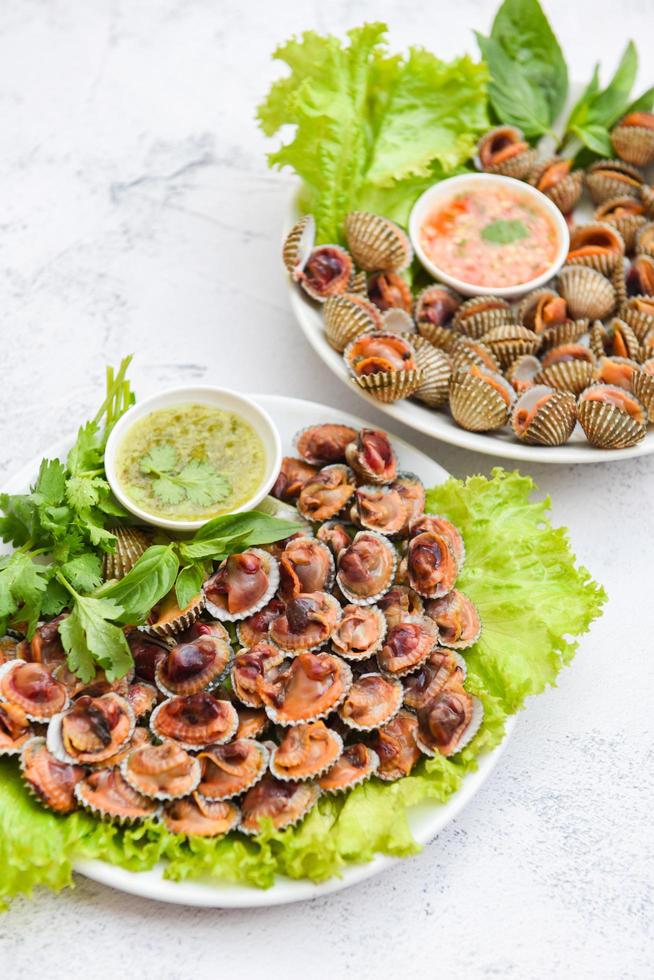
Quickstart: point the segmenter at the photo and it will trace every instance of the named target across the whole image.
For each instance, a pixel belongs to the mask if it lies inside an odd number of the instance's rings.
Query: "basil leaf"
[[[505,0],[497,12],[491,31],[491,38],[498,43],[506,55],[513,63],[515,74],[524,76],[533,91],[540,93],[547,107],[546,128],[549,128],[563,110],[568,92],[568,74],[566,62],[557,39],[538,0]]]
[[[614,75],[606,89],[595,96],[590,107],[589,122],[596,124],[602,124],[608,128],[612,127],[624,113],[629,103],[630,94],[636,78],[638,67],[638,55],[633,42],[629,41]]]
[[[103,598],[111,599],[120,604],[122,610],[120,621],[126,623],[137,623],[143,620],[157,602],[173,588],[179,568],[179,561],[175,549],[175,544],[166,545],[154,545],[148,548],[125,577],[117,582],[101,587],[97,594]]]
[[[497,41],[477,33],[476,35],[482,56],[490,71],[489,97],[494,110],[499,119],[504,123],[516,126],[522,130],[526,138],[531,139],[539,137],[548,131],[551,120],[549,107],[543,93],[539,89],[532,86],[528,78],[516,65]]]
[[[594,153],[602,157],[609,157],[613,154],[613,150],[609,132],[606,127],[598,124],[589,124],[584,127],[576,127],[571,130],[572,134],[578,137],[583,144]]]
[[[635,112],[651,112],[654,107],[654,87],[651,87],[629,105],[627,107],[624,114],[625,115]]]
[[[485,226],[480,233],[482,238],[486,241],[495,244],[509,244],[515,241],[528,237],[528,231],[523,222],[519,220],[504,220],[498,219]]]
[[[185,609],[191,601],[199,592],[205,579],[205,571],[201,564],[194,564],[184,567],[179,574],[175,586],[177,602],[180,609]]]
[[[303,524],[271,516],[259,511],[251,511],[246,513],[215,518],[202,526],[191,540],[179,542],[178,549],[182,559],[190,561],[206,558],[220,559],[239,550],[284,539],[302,529]]]

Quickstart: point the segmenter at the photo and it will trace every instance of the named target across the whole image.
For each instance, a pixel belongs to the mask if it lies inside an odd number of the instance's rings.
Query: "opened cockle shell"
[[[554,157],[537,164],[530,174],[529,182],[548,197],[565,214],[569,214],[574,208],[578,202],[583,189],[583,170],[571,171],[572,160]]]
[[[69,813],[76,809],[75,786],[84,778],[85,772],[84,767],[63,762],[55,758],[47,749],[46,740],[42,737],[31,737],[23,746],[20,759],[21,775],[29,790],[44,806],[58,813]]]
[[[346,448],[345,454],[347,462],[358,477],[366,483],[377,484],[382,484],[390,482],[395,478],[397,471],[397,457],[387,433],[382,430],[363,427],[357,434],[355,438]]]
[[[460,305],[453,319],[454,326],[464,335],[474,340],[479,340],[495,326],[515,322],[515,316],[508,302],[502,298],[491,296],[484,296],[480,297],[472,297]]]
[[[79,804],[96,815],[121,824],[127,824],[150,817],[154,817],[159,812],[159,805],[156,800],[148,798],[135,790],[128,784],[122,775],[119,767],[100,769],[92,772],[76,784],[74,790],[76,799]]]
[[[120,526],[110,529],[116,538],[115,549],[113,553],[105,553],[103,557],[103,576],[105,580],[122,579],[130,570],[151,544],[152,538],[151,534],[140,528],[124,526]]]
[[[427,616],[419,614],[404,617],[400,622],[389,629],[384,644],[377,654],[377,662],[380,670],[387,676],[398,678],[417,670],[430,654],[438,642],[438,628],[435,622]]]
[[[379,757],[380,762],[376,775],[384,781],[393,781],[408,775],[419,760],[421,754],[416,742],[416,738],[418,725],[416,715],[412,712],[402,708],[390,722],[375,732],[371,741],[371,746]]]
[[[29,720],[22,708],[17,705],[0,701],[0,757],[7,755],[19,755],[23,745],[33,736]]]
[[[634,379],[637,373],[642,373],[639,365],[632,359],[614,356],[601,356],[598,361],[594,376],[595,381],[605,384],[618,386],[632,392]]]
[[[201,768],[201,778],[197,789],[202,797],[215,801],[223,801],[239,795],[248,790],[262,778],[266,771],[269,759],[269,752],[266,746],[251,738],[239,738],[226,744],[212,745],[197,755]]]
[[[291,780],[301,781],[318,777],[331,768],[343,751],[343,740],[337,732],[327,727],[323,721],[315,721],[292,726],[287,729],[279,745],[272,749],[269,764],[271,773],[278,779],[286,781]]]
[[[493,328],[482,337],[482,342],[495,356],[503,370],[508,369],[515,360],[522,355],[535,354],[540,345],[540,338],[535,332],[519,324],[501,324]]]
[[[654,418],[654,374],[645,369],[634,371],[631,381],[631,389],[633,393],[643,405],[647,412],[649,418]]]
[[[567,344],[552,349],[546,353],[541,362],[541,369],[535,377],[536,383],[577,394],[584,390],[593,380],[594,358],[589,348],[579,344]]]
[[[350,467],[337,463],[325,466],[312,478],[305,483],[298,497],[297,506],[299,512],[305,519],[313,521],[325,521],[336,517],[343,509],[355,492],[356,486],[355,476]]]
[[[242,802],[239,830],[243,833],[250,835],[258,834],[262,828],[262,822],[271,821],[274,829],[278,830],[297,824],[318,801],[320,790],[317,784],[311,781],[297,782],[277,780],[269,773],[246,794]]]
[[[336,244],[324,244],[313,249],[302,269],[297,273],[296,277],[304,291],[313,299],[323,304],[329,296],[347,293],[354,268],[353,261],[348,251]]]
[[[448,350],[457,339],[458,333],[453,324],[453,319],[461,303],[461,299],[450,287],[434,284],[423,289],[417,296],[414,309],[414,317],[420,334],[436,346]]]
[[[344,232],[348,247],[357,265],[366,271],[381,271],[400,272],[409,266],[412,260],[413,252],[408,236],[398,225],[386,218],[369,212],[354,211],[347,214],[344,220]]]
[[[627,358],[637,361],[641,361],[641,345],[632,327],[619,317],[615,317],[608,324],[602,333],[598,329],[591,336],[591,345],[595,337],[595,344],[601,336],[603,347],[602,351],[594,350],[595,356],[602,354]]]
[[[368,278],[367,287],[368,297],[378,309],[384,312],[392,308],[400,308],[411,314],[413,306],[413,296],[409,285],[401,274],[394,272],[377,272]]]
[[[381,401],[388,403],[407,397],[415,392],[423,378],[423,370],[417,365],[415,348],[404,338],[388,332],[376,332],[360,336],[350,343],[344,353],[345,361],[350,369],[353,380],[358,386]]]
[[[626,277],[626,284],[627,290],[630,295],[637,295],[654,296],[654,256],[642,253],[637,255],[633,260]]]
[[[566,343],[572,343],[579,339],[588,329],[588,319],[573,320],[568,314],[567,301],[550,288],[542,288],[534,291],[526,296],[518,307],[518,318],[523,325],[536,333],[541,339],[541,348],[545,350]]]
[[[351,668],[343,659],[331,654],[316,654],[309,652],[301,652],[292,659],[288,659],[278,666],[270,668],[258,682],[258,689],[268,716],[276,725],[285,726],[322,719],[338,708],[347,695],[353,680]]]
[[[300,593],[289,600],[283,612],[271,622],[269,629],[270,640],[288,655],[292,655],[320,648],[328,639],[341,617],[341,608],[337,599],[327,592],[317,591],[312,593]]]
[[[625,246],[621,235],[615,226],[607,223],[596,221],[574,227],[570,235],[570,246],[566,261],[568,265],[579,265],[588,266],[608,276],[613,272],[617,265],[623,261]]]
[[[459,590],[454,589],[441,598],[428,600],[425,605],[425,614],[434,620],[439,629],[439,645],[458,650],[467,649],[476,643],[481,633],[481,622],[479,612],[470,598]]]
[[[530,444],[548,446],[560,446],[569,440],[576,423],[576,403],[574,395],[568,391],[557,390],[543,385],[536,385],[519,397],[514,407],[512,415],[512,429],[519,440]]]
[[[358,605],[370,605],[376,603],[390,588],[393,583],[398,561],[395,549],[385,536],[369,530],[358,532],[349,546],[342,551],[338,557],[337,583],[342,593],[349,602]]]
[[[622,160],[640,167],[646,167],[654,162],[654,114],[650,112],[642,112],[636,111],[628,114],[614,127],[611,133],[611,138],[615,151]]]
[[[375,751],[360,741],[347,746],[340,757],[332,767],[318,779],[318,784],[324,793],[338,793],[348,790],[370,778],[375,772],[379,765],[379,757]]]
[[[347,345],[360,334],[383,329],[383,322],[379,310],[367,299],[349,293],[328,297],[323,307],[323,319],[326,337],[330,345],[339,352],[343,352]]]
[[[381,610],[375,606],[368,606],[349,604],[344,607],[341,619],[331,634],[331,644],[335,653],[350,661],[362,661],[374,655],[380,648],[384,640],[387,630],[387,626],[385,617]]]
[[[169,738],[174,740],[187,749],[192,750],[200,749],[212,744],[230,741],[236,732],[239,721],[236,710],[232,704],[225,700],[220,700],[207,691],[185,697],[173,697],[162,702],[152,713],[150,720],[150,727],[153,735],[162,740]]]
[[[465,680],[467,672],[466,662],[463,656],[451,649],[446,649],[439,646],[433,652],[420,669],[403,680],[404,690],[404,702],[405,706],[417,711],[433,700],[447,687],[460,687]],[[446,601],[450,597],[445,597],[441,602]]]
[[[646,222],[644,203],[629,195],[611,199],[605,202],[596,209],[595,220],[613,225],[618,231],[623,239],[626,253],[631,253],[635,247],[638,231]]]
[[[170,833],[195,837],[212,838],[225,835],[238,826],[241,818],[241,811],[233,802],[209,801],[196,792],[189,797],[171,801],[165,804],[161,816],[162,822]]]
[[[526,179],[533,168],[537,154],[525,140],[521,131],[515,127],[506,125],[496,127],[483,135],[478,142],[475,163],[478,169],[488,173],[500,174],[518,179]]]
[[[636,249],[639,254],[645,254],[650,256],[654,256],[654,221],[650,221],[644,223],[640,228],[636,236]]]
[[[535,377],[541,369],[541,363],[537,357],[533,355],[524,355],[516,359],[506,373],[506,378],[518,394],[522,393],[533,386]]]
[[[418,400],[432,408],[437,408],[447,403],[451,373],[451,366],[450,359],[445,352],[427,343],[423,346],[419,347],[416,353],[416,360],[418,367],[422,372],[422,381],[414,393],[414,397]]]
[[[120,766],[121,775],[132,788],[146,797],[157,800],[168,800],[187,796],[196,789],[200,780],[201,768],[198,759],[190,755],[183,747],[171,740],[164,740],[161,744],[155,745],[146,743],[132,750],[122,762]]]
[[[312,215],[308,214],[301,217],[291,229],[284,242],[283,249],[283,261],[288,271],[294,280],[298,280],[302,271],[308,260],[315,242],[315,220]]]
[[[639,197],[643,179],[642,171],[630,164],[620,160],[600,160],[590,166],[586,173],[586,184],[594,204],[599,205],[613,198],[624,196]]]
[[[452,685],[446,688],[418,710],[418,728],[416,734],[416,742],[421,751],[428,755],[440,754],[447,757],[460,751],[469,743],[480,728],[483,717],[483,706],[480,700],[472,696],[461,686]]]
[[[65,709],[69,700],[66,686],[54,678],[49,670],[42,664],[28,662],[17,658],[0,665],[0,700],[20,707],[30,721],[46,722],[55,715]]]
[[[279,565],[273,556],[258,548],[249,548],[240,553],[232,554],[221,563],[217,571],[204,583],[203,590],[206,609],[216,619],[227,622],[245,619],[266,606],[274,596],[280,581]]]
[[[450,398],[449,405],[452,416],[461,427],[470,431],[490,431],[502,428],[508,420],[511,407],[515,398],[515,391],[502,375],[473,365],[467,370],[460,370],[454,373],[450,385]]]
[[[405,336],[410,342],[421,339],[417,334],[417,327],[412,316],[408,311],[398,308],[390,308],[382,313],[382,330],[387,332]]]
[[[500,366],[494,354],[480,341],[474,341],[468,338],[461,337],[451,348],[450,355],[453,372],[474,365],[495,372],[500,372]]]
[[[635,396],[616,386],[597,384],[590,387],[580,395],[577,406],[577,416],[589,442],[594,446],[601,449],[621,449],[633,446],[640,442],[645,436],[648,418],[645,408]]]
[[[298,454],[307,462],[313,465],[322,466],[345,462],[345,449],[350,442],[356,438],[357,430],[346,424],[336,422],[313,425],[302,429],[296,434],[294,441]]]
[[[184,609],[180,609],[174,588],[165,598],[153,608],[146,624],[138,627],[139,630],[149,635],[164,638],[171,637],[189,628],[199,617],[205,607],[205,596],[202,591],[195,595]]]
[[[363,673],[355,680],[345,700],[339,708],[339,717],[348,728],[358,731],[372,731],[389,722],[401,708],[403,699],[403,690],[401,682],[395,678],[383,676],[377,672]]]
[[[559,273],[558,282],[561,295],[566,300],[570,316],[574,319],[603,319],[612,313],[616,304],[616,295],[614,287],[608,279],[595,269],[580,265],[564,266]]]

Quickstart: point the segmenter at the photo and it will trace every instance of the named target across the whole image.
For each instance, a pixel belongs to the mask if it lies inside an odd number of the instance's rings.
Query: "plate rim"
[[[78,858],[73,860],[73,870],[89,879],[135,896],[172,904],[218,908],[261,908],[293,903],[326,896],[357,884],[381,873],[398,863],[409,859],[377,853],[369,862],[346,864],[341,873],[323,882],[315,883],[307,879],[290,879],[278,876],[270,889],[263,890],[252,886],[219,881],[194,879],[177,882],[163,877],[166,862],[160,862],[148,871],[133,871],[98,859]],[[475,771],[466,774],[458,791],[444,804],[429,802],[408,809],[408,814],[413,836],[423,847],[436,837],[464,808],[479,791],[498,764],[517,722],[517,714],[506,718],[504,738],[500,744],[480,757]],[[250,396],[269,410],[274,420],[276,406],[321,413],[326,418],[336,418],[359,427],[371,424],[350,412],[309,400],[280,395],[256,393]],[[2,484],[2,491],[19,492],[34,479],[41,459],[40,454],[26,463]],[[403,438],[392,433],[393,441],[424,457],[441,472],[443,480],[451,476],[441,464]],[[44,451],[49,457],[65,454],[74,436],[60,438]],[[417,816],[429,817],[424,826],[413,827]]]
[[[405,409],[406,399],[388,404],[382,402],[352,382],[341,356],[329,346],[323,331],[316,328],[313,322],[320,313],[320,306],[313,305],[286,273],[280,261],[291,309],[306,339],[323,364],[354,393],[377,409],[404,426],[438,441],[480,454],[514,460],[558,465],[608,463],[654,454],[654,426],[650,427],[643,440],[634,447],[616,450],[601,450],[584,443],[568,443],[558,447],[541,447],[515,441],[505,441],[493,435],[472,432],[442,421],[445,416],[439,411],[411,402],[419,413],[417,418]],[[299,216],[298,203],[301,185],[297,179],[289,194],[282,230],[283,239]]]

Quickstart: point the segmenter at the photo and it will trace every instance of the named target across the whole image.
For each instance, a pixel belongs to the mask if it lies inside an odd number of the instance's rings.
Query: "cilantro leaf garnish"
[[[225,500],[231,491],[231,485],[225,476],[221,474],[206,460],[191,460],[180,468],[177,451],[171,443],[156,444],[139,462],[141,470],[144,474],[152,476],[152,493],[164,504],[176,505],[187,499],[196,506],[207,507]]]
[[[482,229],[481,234],[482,239],[490,243],[504,245],[528,237],[529,233],[523,222],[515,219],[511,220],[499,219],[491,222]]]

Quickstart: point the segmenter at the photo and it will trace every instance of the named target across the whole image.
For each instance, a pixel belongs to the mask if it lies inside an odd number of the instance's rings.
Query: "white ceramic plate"
[[[365,392],[352,381],[342,356],[330,347],[325,336],[320,305],[314,302],[288,277],[288,290],[291,307],[305,336],[320,358],[338,377],[361,397],[392,418],[415,430],[447,443],[485,454],[543,463],[590,463],[615,461],[654,453],[654,426],[650,426],[644,439],[636,446],[628,449],[609,451],[593,448],[587,440],[578,424],[569,442],[559,447],[546,447],[532,446],[518,442],[507,426],[503,431],[491,433],[470,432],[458,426],[447,411],[431,409],[414,400],[402,400],[392,404],[384,404]],[[289,201],[285,234],[299,216],[295,193]],[[583,220],[589,220],[593,212],[583,213]],[[283,274],[281,255],[278,263]]]
[[[74,869],[87,877],[120,890],[146,898],[186,905],[227,908],[247,908],[271,906],[324,896],[355,884],[392,866],[398,859],[380,855],[368,863],[347,866],[340,877],[318,884],[307,881],[279,878],[271,889],[265,891],[246,886],[210,881],[172,882],[163,877],[163,863],[146,872],[132,872],[99,860],[78,860]],[[496,765],[515,723],[512,718],[507,721],[507,734],[503,743],[492,752],[481,757],[478,770],[466,776],[460,790],[445,805],[423,804],[410,810],[410,825],[416,839],[423,845],[433,839],[462,809],[479,790]],[[370,424],[361,419],[317,403],[278,396],[258,395],[254,399],[269,413],[279,429],[285,454],[292,451],[291,442],[295,433],[304,426],[327,421],[337,421],[359,427]],[[442,482],[449,476],[445,470],[427,456],[393,435],[393,441],[401,467],[419,474],[428,487]],[[34,460],[19,471],[4,489],[13,493],[24,491],[36,477],[40,460]],[[66,453],[70,440],[51,446],[45,455],[54,457]],[[0,550],[7,551],[7,546],[0,546]]]

